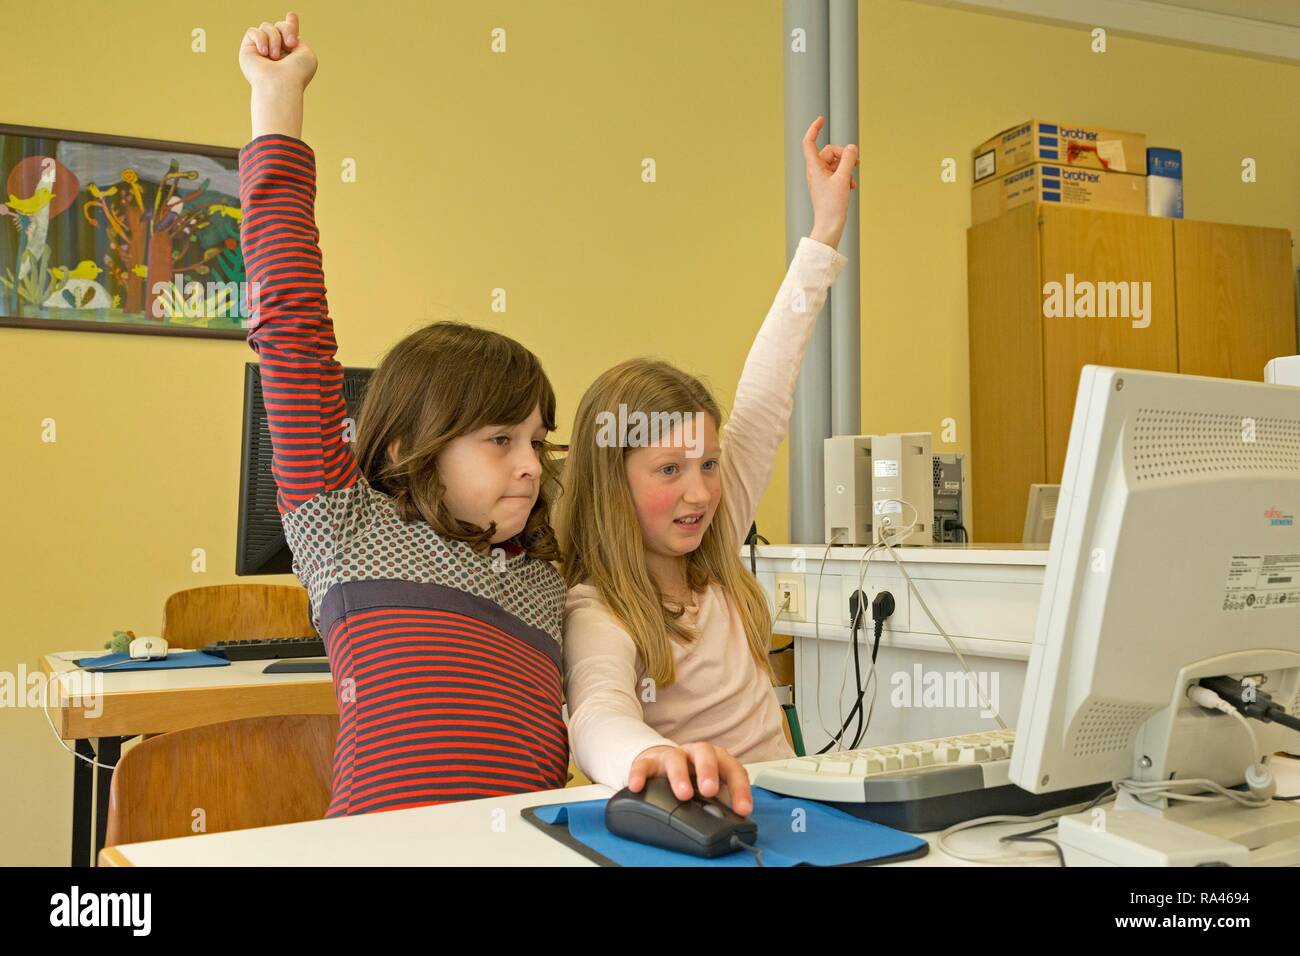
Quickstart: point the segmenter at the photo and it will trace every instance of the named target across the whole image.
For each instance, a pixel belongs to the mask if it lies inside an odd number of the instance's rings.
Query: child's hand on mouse
[[[809,237],[832,247],[837,246],[846,223],[851,189],[857,188],[852,176],[854,167],[860,164],[857,146],[851,144],[843,147],[828,145],[817,151],[816,138],[824,125],[824,117],[818,116],[808,129],[802,142],[810,198],[814,213],[814,225]]]
[[[628,775],[628,789],[640,793],[648,777],[667,776],[676,797],[684,802],[693,796],[692,769],[702,797],[717,797],[724,786],[727,792],[721,795],[725,801],[729,795],[731,809],[740,816],[748,816],[753,810],[753,801],[748,774],[738,760],[723,748],[704,742],[695,742],[676,747],[654,746],[640,753],[634,761]]]

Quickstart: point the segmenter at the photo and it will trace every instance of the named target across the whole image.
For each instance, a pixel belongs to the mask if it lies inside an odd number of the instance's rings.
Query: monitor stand
[[[1121,793],[1113,806],[1094,808],[1090,811],[1060,818],[1058,838],[1068,866],[1187,866],[1210,865],[1251,866],[1300,866],[1300,804],[1275,800],[1262,808],[1245,807],[1235,802],[1193,803],[1180,802],[1164,808],[1147,807],[1126,793]]]

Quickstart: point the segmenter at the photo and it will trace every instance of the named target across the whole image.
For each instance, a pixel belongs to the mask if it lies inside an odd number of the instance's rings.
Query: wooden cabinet
[[[1021,540],[1029,484],[1061,481],[1080,371],[1086,363],[1262,381],[1264,364],[1273,357],[1297,353],[1297,333],[1291,239],[1288,230],[1168,219],[1032,204],[967,230],[971,406],[971,488],[976,539],[982,542],[1017,542]]]

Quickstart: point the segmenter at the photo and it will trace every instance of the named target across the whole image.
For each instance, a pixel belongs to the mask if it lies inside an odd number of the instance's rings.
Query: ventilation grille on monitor
[[[1282,470],[1300,471],[1300,419],[1273,417],[1250,418],[1235,414],[1158,408],[1140,408],[1128,440],[1130,455],[1137,481],[1220,472],[1268,472]]]
[[[1128,749],[1138,728],[1149,717],[1160,709],[1133,703],[1093,699],[1077,718],[1073,735],[1073,757],[1085,757]]]

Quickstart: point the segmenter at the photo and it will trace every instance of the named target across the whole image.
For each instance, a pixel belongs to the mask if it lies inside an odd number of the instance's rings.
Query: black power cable
[[[1211,690],[1246,717],[1265,723],[1276,722],[1293,730],[1300,731],[1300,718],[1287,714],[1283,707],[1273,702],[1271,695],[1261,690],[1253,684],[1225,676],[1200,679],[1199,684]]]
[[[872,614],[874,625],[874,637],[871,655],[871,673],[875,676],[877,656],[882,635],[884,622],[891,616],[895,609],[895,602],[891,592],[883,591],[878,593],[872,604]],[[860,707],[859,712],[859,727],[850,749],[856,749],[859,745],[865,730],[861,724],[862,711]],[[879,678],[875,678],[878,687]]]
[[[751,572],[757,577],[756,558],[756,543],[759,541],[766,545],[771,543],[767,539],[759,534],[756,525],[754,521],[744,543],[750,546],[750,554]]]
[[[857,720],[856,737],[851,747],[856,748],[866,730],[862,723],[863,705],[866,689],[861,682],[859,653],[857,636],[861,621],[861,602],[865,595],[859,589],[850,597],[850,607],[852,618],[851,636],[857,692],[855,703],[842,725],[829,743],[816,753],[824,754],[841,741],[850,724]],[[895,600],[889,591],[880,591],[872,603],[872,615],[875,622],[875,636],[872,649],[871,660],[873,672],[884,622],[895,611]]]

